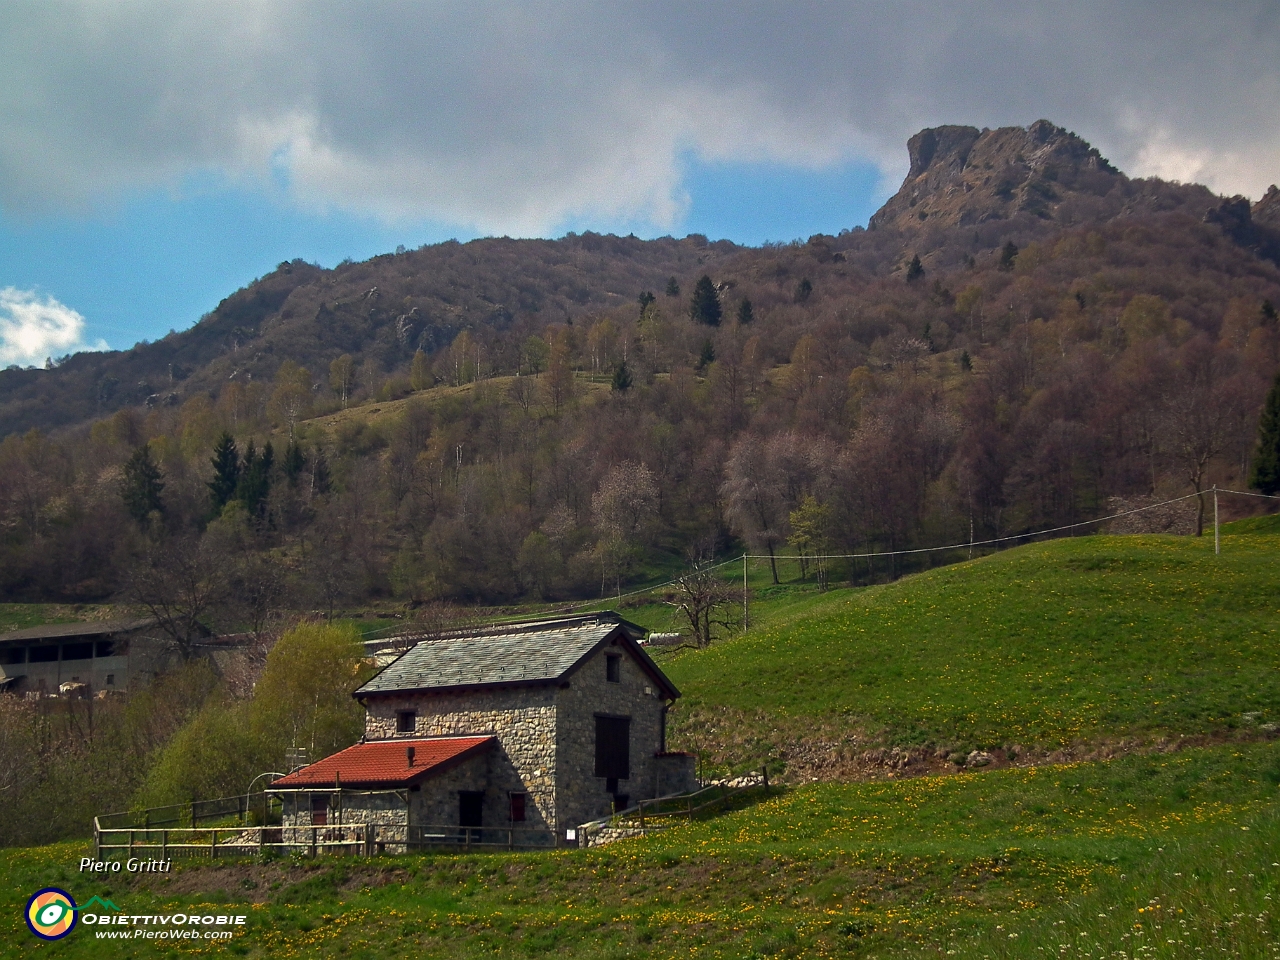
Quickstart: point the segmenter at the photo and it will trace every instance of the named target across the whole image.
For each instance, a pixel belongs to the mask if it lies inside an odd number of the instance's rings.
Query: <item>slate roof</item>
[[[560,681],[605,643],[618,638],[670,699],[680,694],[638,644],[645,630],[611,613],[559,618],[460,632],[437,638],[423,639],[355,692],[356,697],[399,692],[528,684],[542,684]]]
[[[391,788],[410,785],[449,769],[492,748],[497,741],[494,736],[469,736],[471,737],[401,738],[358,743],[273,782],[270,789],[334,788],[340,778],[342,787],[363,788]],[[407,754],[410,748],[414,753],[412,767]]]

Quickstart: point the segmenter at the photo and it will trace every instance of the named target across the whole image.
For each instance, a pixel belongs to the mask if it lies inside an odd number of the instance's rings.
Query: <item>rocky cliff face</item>
[[[894,226],[906,230],[925,224],[940,226],[964,226],[1011,218],[1020,212],[1044,219],[1058,219],[1059,209],[1066,200],[1081,196],[1103,197],[1128,180],[1083,139],[1043,119],[1026,128],[1014,127],[981,130],[965,126],[947,126],[925,129],[909,140],[910,170],[900,190],[871,218],[871,228]]]
[[[1254,223],[1276,230],[1280,230],[1280,188],[1273,184],[1259,201],[1252,205],[1251,218]]]

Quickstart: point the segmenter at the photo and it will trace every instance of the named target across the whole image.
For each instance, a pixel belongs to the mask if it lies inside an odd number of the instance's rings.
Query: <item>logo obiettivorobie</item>
[[[57,888],[45,888],[36,892],[28,902],[25,915],[27,924],[34,935],[45,940],[58,940],[68,935],[77,923],[77,905],[69,893]]]

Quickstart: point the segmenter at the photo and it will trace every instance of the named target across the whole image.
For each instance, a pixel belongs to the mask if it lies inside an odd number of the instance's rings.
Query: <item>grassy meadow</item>
[[[0,853],[5,900],[15,905],[0,922],[0,947],[13,956],[132,957],[160,949],[200,955],[383,958],[415,957],[726,958],[805,957],[1269,957],[1280,951],[1280,935],[1271,900],[1280,890],[1280,822],[1273,796],[1280,778],[1280,745],[1266,743],[1082,763],[853,784],[827,783],[785,789],[723,815],[595,850],[536,854],[303,860],[188,866],[164,878],[88,880],[74,870],[85,847],[73,844]],[[49,883],[66,885],[79,900],[102,895],[129,913],[191,911],[247,914],[245,931],[229,944],[173,946],[100,940],[84,925],[59,944],[41,945],[23,929],[19,908],[32,891]]]
[[[1257,732],[1280,716],[1280,536],[1231,534],[1215,557],[1212,538],[1144,536],[1074,538],[1027,546],[872,587],[811,592],[765,612],[758,629],[705,651],[668,653],[661,663],[685,695],[673,712],[673,736],[700,748],[723,766],[740,767],[789,755],[820,731],[833,745],[940,749],[952,753],[1014,746],[1042,756],[1071,747],[1186,738],[1230,738]]]
[[[1280,957],[1280,927],[1272,907],[1280,886],[1280,740],[1273,722],[1280,721],[1280,573],[1274,563],[1280,537],[1271,525],[1230,528],[1216,557],[1211,538],[1089,537],[1028,546],[866,589],[762,588],[751,633],[706,649],[656,653],[685,696],[673,721],[673,741],[702,748],[725,770],[777,757],[786,783],[719,815],[590,851],[178,864],[173,875],[90,877],[75,871],[83,843],[0,851],[0,956],[135,957],[160,951],[248,957],[773,958]],[[44,885],[62,885],[82,902],[98,894],[129,912],[245,912],[244,932],[225,944],[102,941],[84,924],[64,941],[44,945],[26,932],[20,911],[30,893]],[[935,763],[869,773],[815,762],[811,754],[895,747]],[[670,614],[657,604],[625,609],[626,615],[661,630]],[[995,765],[972,769],[959,762],[973,748],[998,752]]]

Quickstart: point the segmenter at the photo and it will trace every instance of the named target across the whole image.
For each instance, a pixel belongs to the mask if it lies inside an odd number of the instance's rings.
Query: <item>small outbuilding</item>
[[[0,634],[0,692],[37,695],[55,695],[67,686],[78,696],[95,694],[105,691],[122,691],[145,684],[165,668],[169,659],[164,645],[147,635],[155,621],[149,619],[52,624],[18,630]]]
[[[527,622],[422,639],[354,693],[367,711],[363,741],[276,781],[270,789],[285,800],[285,828],[371,823],[405,827],[404,837],[482,836],[492,829],[544,835],[549,843],[573,842],[575,827],[638,801],[695,790],[695,757],[665,750],[666,714],[679,692],[641,647],[645,630],[610,612]]]

